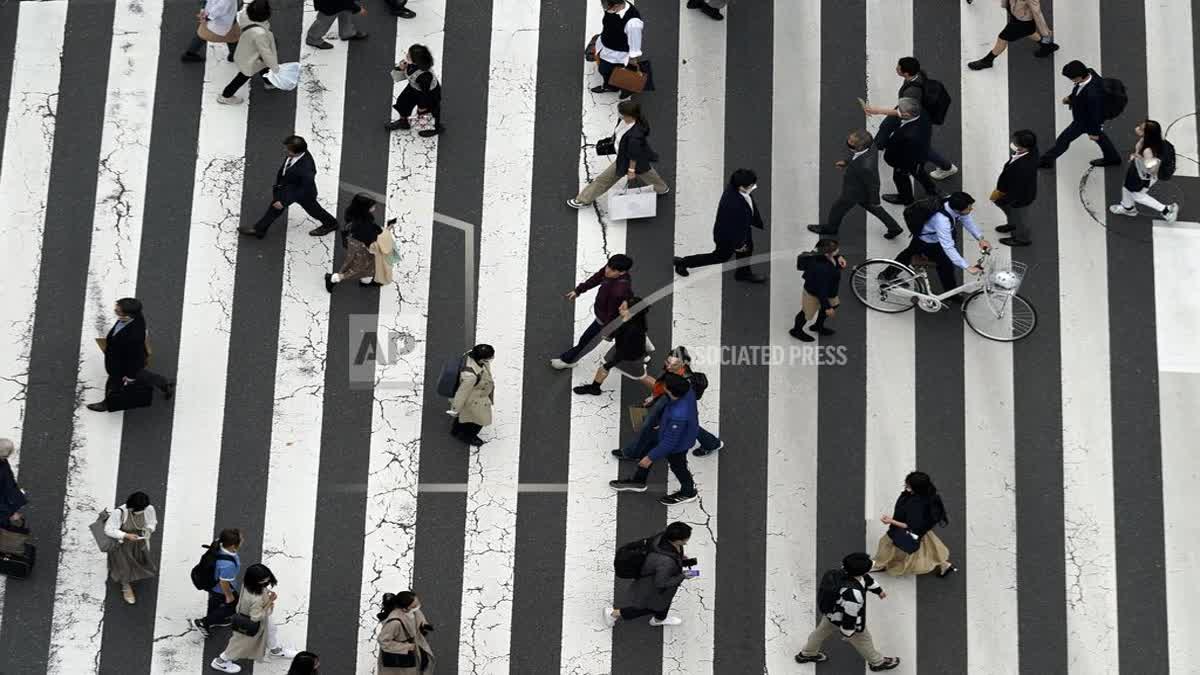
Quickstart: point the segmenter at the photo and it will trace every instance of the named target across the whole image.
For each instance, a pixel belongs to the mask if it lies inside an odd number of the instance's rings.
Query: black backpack
[[[920,235],[925,226],[933,216],[942,210],[944,200],[939,197],[926,197],[911,204],[904,209],[903,217],[912,238]]]
[[[1162,143],[1162,149],[1157,176],[1158,180],[1170,180],[1176,172],[1176,154],[1174,145],[1164,139]]]
[[[837,611],[837,603],[844,588],[848,585],[849,577],[843,569],[830,569],[823,574],[817,589],[817,606],[822,614],[829,614]]]
[[[617,578],[628,579],[636,579],[641,577],[641,571],[653,544],[654,537],[649,537],[624,544],[617,549],[614,559],[614,570]]]
[[[460,374],[466,367],[466,362],[467,356],[465,353],[459,356],[449,359],[444,362],[443,366],[436,385],[436,390],[439,395],[448,398],[453,398],[456,394],[460,381]]]
[[[218,560],[236,561],[234,557],[220,552],[220,546],[219,541],[215,541],[208,545],[201,545],[205,550],[200,560],[192,569],[190,574],[193,585],[197,590],[209,591],[216,585],[216,564]]]
[[[692,372],[688,378],[697,400],[701,399],[709,384],[706,375],[700,372]]]
[[[943,125],[953,101],[945,87],[940,81],[931,79],[926,76],[920,85],[922,90],[921,105],[923,110],[929,114],[931,122],[935,125]]]
[[[1102,84],[1104,96],[1103,103],[1104,110],[1103,114],[1104,120],[1112,120],[1123,112],[1128,102],[1128,97],[1124,83],[1116,78],[1102,78]],[[1094,77],[1099,75],[1091,71]]]

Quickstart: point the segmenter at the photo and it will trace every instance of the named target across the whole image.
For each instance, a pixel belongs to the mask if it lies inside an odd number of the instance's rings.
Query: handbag
[[[595,34],[590,40],[586,46],[584,52],[585,61],[591,62],[595,62],[597,58],[597,50],[596,46],[600,36],[600,34]]]
[[[261,621],[255,621],[247,614],[236,612],[231,618],[231,626],[232,630],[243,635],[249,636],[253,636],[257,635],[261,627]]]
[[[30,537],[30,532],[28,528],[23,525],[18,525],[9,523],[0,526],[0,554],[14,555],[17,556],[25,554],[25,547]]]
[[[622,220],[655,217],[657,208],[657,196],[652,186],[646,186],[630,188],[627,181],[626,186],[610,195],[608,199],[608,215],[611,220]]]
[[[888,536],[896,547],[908,554],[913,554],[920,548],[920,538],[913,536],[908,530],[890,526],[888,532]]]
[[[392,668],[413,668],[417,667],[417,652],[419,648],[415,645],[415,641],[411,637],[404,641],[413,645],[413,649],[408,652],[400,653],[380,650],[380,664],[385,667]],[[399,617],[386,620],[384,624],[394,621],[400,621]],[[403,622],[401,622],[401,627],[407,637],[407,631],[404,626]]]
[[[614,127],[614,132],[609,136],[598,140],[595,146],[596,155],[603,156],[612,155],[617,153],[617,130],[620,126],[622,122],[618,121],[617,126]]]
[[[97,518],[89,527],[92,534],[95,539],[99,552],[107,553],[115,548],[119,543],[104,533],[106,524],[109,517],[109,511],[106,509],[99,512]]]
[[[631,92],[638,93],[645,91],[649,76],[648,71],[642,69],[649,66],[648,62],[637,64],[636,68],[623,67],[615,68],[610,75],[607,84],[612,87]]]
[[[239,41],[241,32],[240,26],[236,19],[233,22],[229,31],[224,35],[217,34],[207,27],[207,20],[202,10],[197,16],[198,20],[198,27],[196,33],[198,37],[206,42],[217,43],[235,43]]]

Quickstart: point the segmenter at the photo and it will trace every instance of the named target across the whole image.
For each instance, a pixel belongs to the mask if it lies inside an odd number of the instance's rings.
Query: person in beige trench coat
[[[384,594],[381,610],[377,616],[381,622],[377,640],[380,649],[377,671],[377,675],[431,675],[434,671],[434,659],[431,647],[426,639],[426,633],[433,630],[433,626],[427,622],[421,610],[420,598],[410,590],[395,594]],[[383,665],[383,652],[394,653],[410,653],[419,649],[415,667],[388,667]]]
[[[480,344],[475,346],[466,354],[465,365],[459,376],[459,384],[447,414],[455,418],[450,434],[458,439],[477,447],[485,444],[478,435],[482,428],[492,423],[492,411],[494,403],[494,383],[490,369],[490,363],[496,353],[491,345]]]
[[[259,631],[254,635],[245,635],[233,630],[225,650],[209,664],[213,669],[229,673],[239,673],[242,667],[234,662],[242,658],[261,662],[268,653],[273,657],[290,659],[300,652],[280,645],[272,620],[272,616],[277,595],[272,589],[278,582],[266,565],[256,564],[248,568],[244,576],[241,593],[238,599],[235,611],[259,622]]]

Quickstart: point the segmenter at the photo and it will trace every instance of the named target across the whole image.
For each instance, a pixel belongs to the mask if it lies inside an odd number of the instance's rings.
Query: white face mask
[[[744,192],[747,194],[751,194],[757,187],[757,185],[755,184],[744,188]]]
[[[1014,154],[1019,152],[1020,150],[1019,146],[1018,146],[1014,143],[1010,143],[1010,152]]]

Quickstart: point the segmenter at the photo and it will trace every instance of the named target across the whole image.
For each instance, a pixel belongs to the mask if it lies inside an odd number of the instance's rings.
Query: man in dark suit
[[[1030,130],[1025,129],[1014,132],[1010,140],[1010,150],[1011,156],[1003,168],[991,197],[992,201],[1004,211],[1008,222],[995,228],[999,232],[1011,235],[999,239],[1000,243],[1013,247],[1028,246],[1030,243],[1027,224],[1025,220],[1025,209],[1035,200],[1037,192],[1037,173],[1038,159],[1036,135]]]
[[[134,298],[120,298],[113,308],[118,320],[107,334],[104,355],[105,370],[108,376],[105,386],[105,401],[86,405],[88,409],[100,412],[123,409],[114,403],[112,395],[125,387],[137,383],[142,386],[152,386],[161,390],[167,399],[174,394],[175,384],[163,376],[146,369],[146,326],[142,311],[142,303]]]
[[[714,252],[683,257],[675,257],[673,261],[676,273],[685,277],[689,275],[689,268],[725,263],[732,258],[743,259],[753,255],[752,228],[764,229],[764,221],[752,195],[757,183],[756,173],[748,169],[737,169],[733,173],[727,187],[720,200],[713,232]],[[735,280],[751,283],[762,283],[766,281],[766,276],[753,273],[748,265],[736,267],[734,276]]]
[[[307,150],[306,140],[293,134],[282,141],[286,151],[286,158],[278,171],[273,189],[273,201],[258,222],[252,228],[240,227],[239,232],[245,235],[253,235],[262,240],[270,226],[292,203],[299,204],[308,215],[320,221],[322,225],[308,232],[313,236],[321,236],[337,230],[337,220],[317,202],[317,190],[315,179],[317,171],[315,162]]]
[[[808,230],[831,239],[837,235],[841,222],[848,211],[856,205],[861,206],[884,223],[887,228],[884,238],[893,239],[904,231],[889,213],[881,206],[879,193],[880,185],[878,170],[878,153],[873,147],[873,137],[868,131],[860,129],[851,132],[847,139],[850,156],[848,160],[839,160],[834,165],[844,170],[842,192],[831,207],[825,225],[809,225]]]
[[[883,200],[893,204],[908,205],[915,202],[912,177],[919,182],[927,195],[938,195],[937,188],[924,166],[930,150],[932,128],[928,116],[922,114],[920,103],[917,99],[904,98],[897,102],[897,117],[888,117],[881,125],[875,143],[877,148],[884,151],[884,160],[893,170],[893,179],[898,192],[881,196]]]
[[[1099,167],[1116,166],[1122,164],[1121,157],[1103,130],[1105,97],[1102,78],[1095,72],[1076,59],[1063,66],[1061,73],[1075,84],[1071,94],[1063,99],[1063,103],[1071,108],[1072,123],[1059,134],[1053,147],[1042,156],[1039,166],[1046,169],[1053,168],[1055,159],[1065,152],[1074,140],[1086,133],[1090,139],[1098,144],[1103,154],[1103,158],[1090,160],[1091,165]]]

